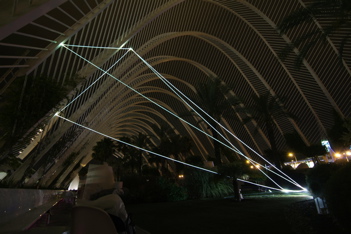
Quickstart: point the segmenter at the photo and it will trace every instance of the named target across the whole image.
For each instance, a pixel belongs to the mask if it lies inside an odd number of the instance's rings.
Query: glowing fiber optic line
[[[152,100],[144,95],[140,93],[128,85],[118,79],[111,74],[99,67],[90,61],[86,59],[77,53],[70,49],[65,46],[64,47],[84,60],[98,69],[102,71],[106,74],[110,76],[124,85],[136,93],[143,97],[147,100],[153,103],[174,116],[196,129],[207,135],[213,139],[217,140],[220,143],[226,146],[226,145],[214,138],[210,135],[199,129],[195,126],[186,121],[175,114],[157,103]],[[133,51],[132,48],[131,50]]]
[[[223,129],[227,132],[229,133],[237,139],[238,139],[237,136],[236,136],[227,129],[215,119],[206,112],[190,99],[184,94],[181,92],[171,83],[166,79],[164,78],[162,78],[162,80],[167,82],[168,83],[173,87],[178,90],[179,93],[180,93],[189,101],[196,107],[217,124]],[[183,99],[182,99],[200,118],[210,126],[223,138],[236,150],[235,152],[239,153],[243,156],[248,159],[248,157],[247,157],[242,153],[226,138],[215,128],[200,114],[190,105]],[[271,164],[270,162],[266,160],[269,164]],[[261,155],[258,155],[258,156],[262,158]]]
[[[90,46],[75,45],[73,45],[65,44],[67,45],[61,44],[64,46],[68,49],[66,46],[74,47],[89,48],[95,48],[112,49],[117,50],[115,49],[133,51],[154,73],[162,80],[165,80],[169,83],[174,87],[171,83],[166,80],[161,74],[150,65],[139,55],[132,49],[131,48],[111,47]],[[248,158],[243,154],[234,146],[227,140],[227,142],[231,144],[234,149],[231,148],[227,146],[229,148],[233,150],[237,153],[239,153],[246,158]],[[110,68],[106,71],[104,71],[104,73],[102,76],[109,73],[106,72],[108,71],[112,68]],[[189,107],[190,105],[182,99]],[[199,116],[207,122],[201,115]],[[222,125],[218,123],[221,127],[225,129]],[[207,113],[205,112],[200,108],[206,115]],[[91,87],[89,86],[84,92],[89,88]],[[187,97],[183,94],[182,92],[183,96]],[[207,124],[211,126],[208,122]],[[110,67],[114,66],[117,62],[115,64]],[[223,137],[224,136],[221,136],[225,139],[227,139]],[[131,87],[126,86],[129,88]],[[216,131],[220,134],[217,130]],[[121,59],[117,60],[120,61],[120,60]],[[113,78],[117,79],[114,77],[113,77]],[[168,85],[167,85],[168,87],[170,86]],[[173,92],[175,92],[174,89]],[[179,96],[178,93],[177,96]],[[72,103],[74,101],[73,99]],[[66,105],[65,109],[67,107]],[[210,118],[212,117],[210,116],[209,116]],[[179,90],[178,91],[181,93]]]
[[[299,190],[294,190],[284,189],[281,191],[285,193],[289,193],[304,192],[308,192],[308,190],[304,188],[305,189]]]
[[[269,176],[262,170],[259,168],[257,169],[263,174],[276,185],[280,188],[283,189],[283,187],[281,186]]]
[[[234,152],[239,153],[246,158],[248,158],[243,154],[226,138],[215,128],[200,114],[179,95],[183,96],[195,106],[204,113],[212,120],[220,126],[224,130],[237,138],[235,135],[234,135],[227,129],[211,116],[206,112],[190,99],[182,92],[178,89],[170,82],[165,78],[155,69],[145,60],[133,50],[134,53],[152,70],[171,90],[172,91],[200,117],[205,122],[210,126],[234,148],[231,148],[227,146],[228,148],[234,150]],[[270,165],[271,163],[263,158],[266,162],[267,161]],[[257,155],[262,158],[260,154]],[[272,166],[274,166],[273,163]]]
[[[179,95],[181,94],[183,96],[186,98],[194,105],[219,125],[227,132],[229,133],[241,142],[242,142],[238,137],[234,135],[227,129],[211,116],[197,105],[183,93],[180,91],[170,82],[159,73],[150,65],[144,60],[144,64],[145,62],[150,68],[167,86],[185,103],[200,117],[210,126],[221,136],[234,148],[227,147],[237,153],[238,153],[244,157],[244,158],[249,159],[249,158],[242,153],[226,138],[215,128],[209,124],[209,122],[195,110],[181,97]],[[284,177],[281,175],[265,167],[265,168],[278,176],[295,185],[298,187],[303,188],[303,187],[289,177],[260,155],[248,146],[245,144],[246,146],[256,153],[259,157],[263,159],[275,168],[284,175],[287,177]],[[261,170],[259,169],[262,173],[266,175],[269,179],[280,187],[279,185],[266,174]],[[259,163],[256,162],[256,164],[263,166]],[[179,94],[177,92],[181,93]],[[140,56],[139,57],[142,59]]]
[[[78,95],[70,102],[63,108],[60,111],[60,112],[64,110],[80,97],[82,95],[90,88],[96,83],[104,76],[108,73],[108,71],[112,69],[122,58],[126,56],[126,54],[130,51],[127,51],[121,58],[116,61],[118,62],[116,62],[105,71],[104,71],[102,75],[101,75],[91,84],[84,90]],[[65,45],[62,46],[65,47]]]
[[[216,139],[212,137],[212,139],[213,139],[227,147],[237,153],[241,154],[245,157],[237,148],[216,129],[202,116],[187,103],[180,95],[180,94],[190,100],[187,96],[178,89],[171,83],[165,78],[156,70],[145,60],[133,50],[132,50],[159,78],[165,83],[165,85],[169,87],[171,91],[172,91],[188,106],[206,123],[210,126],[221,136],[233,147],[230,147],[217,139]],[[214,119],[212,117],[207,114],[204,110],[197,106],[202,112],[206,114],[212,119]],[[179,119],[181,119],[180,116]]]
[[[248,160],[249,160],[251,164],[255,165],[259,165],[266,169],[267,170],[291,183],[294,185],[303,189],[306,189],[304,188],[293,180],[289,180],[289,178],[286,178],[276,172],[272,170],[271,170],[265,166],[264,166],[259,163],[258,163],[252,159],[249,158],[242,154],[240,154],[244,157]],[[262,170],[259,168],[257,168],[258,170],[274,183],[276,184],[276,182]],[[280,187],[279,184],[278,186]]]
[[[178,89],[170,82],[165,78],[144,59],[132,49],[133,52],[152,70],[160,79],[162,81],[187,105],[205,122],[210,126],[232,146],[233,148],[230,147],[221,142],[220,143],[237,153],[248,159],[249,158],[242,153],[226,138],[215,128],[200,114],[179,95],[183,96],[195,106],[204,113],[211,119],[216,123],[223,129],[242,143],[261,158],[273,167],[283,174],[281,175],[267,168],[266,169],[272,172],[278,176],[299,187],[304,188],[287,175],[281,171],[277,168],[270,162],[260,155],[255,151],[236,136],[227,129],[211,116],[201,108]],[[260,171],[276,184],[277,183],[273,180],[261,170]],[[258,163],[259,165],[264,166],[262,165]]]
[[[266,169],[267,170],[291,183],[296,186],[305,189],[302,187],[294,181],[293,180],[291,181],[272,170],[271,170],[265,166],[264,166],[257,162],[252,159],[249,158],[244,155],[240,152],[242,156],[246,158],[246,159],[250,161],[251,164],[255,166],[255,165],[259,165]],[[278,184],[267,174],[260,168],[256,168],[270,180],[279,187],[282,188],[279,184]]]
[[[90,128],[75,122],[68,119],[59,115],[57,112],[55,115],[56,116],[66,121],[76,125],[80,127],[84,128],[90,131],[98,134],[102,136],[113,140],[124,144],[130,146],[148,153],[153,154],[160,157],[173,161],[179,163],[198,169],[215,174],[219,174],[219,173],[207,169],[183,162],[157,153],[131,144],[118,139],[112,137],[102,133]]]
[[[251,159],[246,156],[241,152],[227,139],[219,132],[214,128],[218,134],[224,138],[233,148],[230,147],[226,145],[226,147],[243,156],[244,158],[249,159],[250,159],[251,164],[253,162],[255,162],[256,165],[259,165],[264,166],[259,163],[258,163]],[[269,176],[263,171],[259,168],[257,169],[263,174],[270,180],[280,188],[283,189],[278,183],[277,183]],[[266,169],[270,171],[271,171],[278,176],[299,187],[300,187],[295,181],[291,181],[288,179],[269,169]],[[189,106],[191,107],[183,98],[178,95],[176,91],[171,88],[173,87],[169,87],[181,100]],[[199,116],[209,125],[213,128],[197,111],[193,109],[194,112]],[[166,78],[158,77],[161,79],[165,79]],[[168,86],[167,83],[166,85]],[[223,144],[224,146],[224,143]]]
[[[157,103],[151,99],[147,97],[128,85],[111,74],[107,72],[93,63],[77,53],[65,46],[63,47],[65,48],[84,60],[98,69],[104,72],[108,75],[122,84],[128,88],[141,96],[152,103],[169,113],[175,117],[179,119],[195,129],[196,129],[209,137],[217,141],[225,146],[226,146],[224,143],[212,137],[212,136],[193,125],[175,114],[166,108]],[[135,51],[131,49],[129,49],[132,51]]]
[[[77,53],[64,46],[67,49],[92,65],[105,73],[121,83],[141,96],[158,106],[162,109],[166,111],[184,122],[203,133],[211,138],[228,147],[227,145],[226,145],[222,142],[215,139],[210,135],[206,133],[189,123],[173,113],[172,112],[156,103],[142,94],[138,92],[129,86],[112,75],[102,69],[94,64]],[[238,152],[242,155],[246,158],[247,157],[240,152]],[[131,51],[136,52],[132,49],[128,49],[129,50],[133,50]],[[158,73],[157,70],[156,72]],[[138,57],[140,57],[139,55]]]
[[[241,179],[236,179],[239,181],[251,184],[262,187],[275,190],[279,191],[283,191],[285,189],[279,189],[272,187],[263,185],[249,181]]]
[[[257,165],[263,166],[263,165],[251,159],[238,150],[234,145],[217,130],[212,126],[209,123],[206,119],[189,105],[185,100],[180,97],[190,108],[192,108],[195,113],[200,117],[210,126],[224,139],[234,148],[232,148],[226,145],[228,148],[239,154],[250,161],[252,163],[253,161]],[[242,142],[238,137],[234,135],[227,129],[211,116],[197,105],[194,102],[181,92],[172,84],[166,79],[161,77],[162,81],[163,79],[176,89],[193,104],[210,118],[214,121],[219,125],[226,131],[228,132],[237,139],[239,139],[241,143]],[[268,168],[264,166],[264,168],[265,168],[273,173],[298,187],[303,188],[303,187],[289,177],[285,177]],[[260,169],[259,169],[264,175],[279,187],[283,188],[279,185],[270,177]],[[272,164],[260,155],[258,153],[258,156],[266,161],[273,166],[275,166]],[[171,90],[179,96],[174,90],[170,87]],[[275,167],[276,169],[282,173],[280,170]]]
[[[110,76],[124,85],[135,92],[149,101],[153,103],[176,117],[194,128],[198,130],[206,135],[222,144],[227,147],[233,150],[238,153],[242,154],[245,157],[240,151],[233,149],[226,145],[222,142],[217,139],[214,138],[210,135],[206,133],[189,123],[173,113],[158,104],[140,93],[135,90],[118,79],[112,75],[102,69],[83,57],[77,53],[69,49],[66,46],[64,47],[84,60],[91,64],[100,70],[104,71],[104,74],[106,74]],[[143,60],[138,54],[137,55],[133,49],[128,49],[128,51],[130,50],[134,52],[142,61],[147,64],[145,60]],[[151,69],[155,72],[159,74],[153,67],[149,65]],[[78,47],[84,47],[91,48],[90,46],[75,46]],[[113,47],[113,49],[117,49],[119,48]],[[84,92],[89,88],[91,87],[88,87]],[[105,47],[100,47],[103,48]]]
[[[211,116],[197,105],[183,93],[178,89],[170,82],[165,78],[145,60],[134,51],[133,51],[163,82],[169,87],[171,91],[172,91],[186,104],[200,117],[210,126],[232,146],[233,148],[230,147],[226,145],[222,142],[221,143],[230,149],[248,159],[245,155],[240,152],[234,145],[209,123],[206,119],[202,116],[179,95],[183,96],[204,113],[219,125],[225,130],[234,136],[234,135]],[[280,177],[284,179],[298,187],[303,188],[302,186],[301,186],[289,177],[286,178],[279,174],[273,171],[268,168],[265,168]],[[278,184],[270,177],[260,169],[259,169],[264,175],[279,187],[283,188]],[[266,161],[273,166],[270,162],[263,158]],[[258,156],[262,158],[262,156],[258,155]],[[262,166],[264,166],[258,163],[256,163]],[[234,137],[238,139],[236,136]],[[278,170],[280,169],[275,168]]]
[[[112,137],[90,128],[83,125],[70,120],[64,117],[60,116],[58,112],[54,115],[66,121],[93,132],[102,136],[113,140],[124,144],[143,151],[172,161],[191,167],[208,172],[214,174],[219,174],[220,173],[200,167],[190,164],[174,159],[168,157],[157,153],[134,145],[123,141]],[[236,179],[243,182],[252,184],[258,186],[281,191],[286,190],[284,189],[279,189],[259,184],[249,181],[241,179]]]
[[[156,74],[156,75],[187,105],[200,117],[210,126],[221,136],[234,148],[231,148],[226,145],[222,142],[219,142],[222,144],[226,146],[233,151],[238,153],[244,157],[244,158],[248,158],[237,149],[235,150],[236,147],[218,131],[212,126],[195,110],[181,97],[180,98],[180,94],[186,98],[194,105],[219,125],[226,131],[236,138],[238,140],[243,143],[238,137],[233,134],[227,129],[209,115],[202,109],[197,105],[183,93],[176,88],[173,84],[166,79],[155,69],[145,60],[133,50],[132,51]],[[273,167],[283,174],[281,175],[265,167],[268,170],[280,177],[284,179],[298,187],[303,188],[303,187],[277,168],[271,163],[260,155],[250,147],[244,143],[244,145],[254,152],[261,158],[268,163]],[[261,170],[260,171],[265,175],[276,184],[278,184],[277,183]],[[283,175],[287,177],[285,177],[281,176]],[[264,166],[262,165],[258,163],[259,165]]]
[[[104,72],[104,74],[107,74],[123,84],[127,87],[131,89],[135,92],[142,96],[153,103],[159,106],[159,105],[138,92],[122,82],[113,76],[108,73],[108,71],[105,71],[89,61],[84,58],[77,53],[75,53],[75,52],[71,50],[66,47],[64,48],[66,48],[75,54],[82,58],[86,61]],[[165,110],[174,115],[173,113],[166,109]],[[244,155],[239,151],[240,155],[241,153],[245,158],[246,156]],[[156,70],[152,69],[152,70],[157,72],[159,74]],[[180,161],[178,162],[181,163],[186,164]],[[161,105],[160,107],[163,109],[164,109]],[[188,123],[191,127],[192,125]],[[112,68],[107,69],[109,70]],[[204,131],[199,130],[202,132]],[[168,157],[165,158],[169,159]],[[221,142],[220,142],[220,143],[224,144]],[[213,173],[212,170],[211,172]],[[178,118],[180,118],[179,116]],[[176,159],[175,161],[177,161]]]
[[[103,49],[121,50],[132,50],[131,48],[115,47],[110,47],[94,46],[89,46],[79,45],[65,44],[61,44],[63,45],[67,47],[67,46],[72,47],[84,48]]]

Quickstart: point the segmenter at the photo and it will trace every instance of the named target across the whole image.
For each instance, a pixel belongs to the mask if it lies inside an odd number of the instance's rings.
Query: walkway
[[[54,206],[44,215],[35,223],[27,230],[19,233],[23,234],[65,234],[65,233],[69,234],[72,219],[71,214],[72,209],[73,205],[69,203],[66,203],[63,199]],[[148,234],[150,233],[137,226],[136,229],[138,234]]]
[[[132,213],[135,223],[154,234],[189,234],[197,233],[206,234],[213,234],[222,233],[229,234],[246,233],[244,234],[253,233],[292,234],[294,233],[286,217],[286,210],[289,205],[301,201],[309,200],[312,198],[306,197],[281,197],[259,198],[245,199],[241,202],[236,202],[230,199],[185,201],[166,203],[142,204],[135,204],[127,206],[128,211]]]
[[[138,227],[143,227],[137,229],[137,234],[145,234],[149,233],[156,234],[176,234],[199,233],[204,234],[229,233],[276,233],[293,234],[292,228],[289,223],[286,217],[286,208],[293,203],[312,199],[306,196],[292,197],[273,197],[247,198],[240,202],[236,202],[230,199],[208,200],[200,200],[160,203],[125,204],[128,212],[132,214],[133,220]],[[48,212],[44,215],[28,230],[20,233],[39,234],[61,234],[69,230],[71,223],[71,210],[73,206],[61,201]]]

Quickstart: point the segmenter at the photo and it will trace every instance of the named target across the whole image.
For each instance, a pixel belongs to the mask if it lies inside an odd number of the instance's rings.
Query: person
[[[85,180],[81,183],[85,185],[82,186],[81,197],[76,201],[77,205],[90,206],[99,208],[104,210],[108,213],[116,227],[118,233],[135,233],[135,227],[131,219],[130,214],[127,213],[124,202],[120,196],[123,192],[119,184],[115,182],[114,177],[113,171],[112,167],[105,163],[103,164],[96,164],[95,165],[93,161],[88,164],[88,171]]]
[[[118,233],[134,233],[129,230],[133,227],[129,227],[130,223],[130,218],[126,210],[124,203],[122,199],[118,194],[118,189],[114,189],[109,189],[103,190],[92,195],[91,194],[90,200],[80,199],[77,200],[77,205],[90,206],[99,208],[104,210],[108,213],[116,227]]]

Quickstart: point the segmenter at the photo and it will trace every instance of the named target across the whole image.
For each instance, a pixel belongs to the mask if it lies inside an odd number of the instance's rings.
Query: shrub
[[[160,176],[160,174],[157,168],[155,167],[147,166],[143,166],[142,173],[145,176]]]
[[[189,169],[185,171],[185,175],[184,184],[187,189],[189,198],[193,199],[204,198],[217,198],[227,196],[233,194],[232,181],[224,177],[207,172],[189,168]]]
[[[351,195],[351,164],[349,163],[340,168],[336,173],[334,173],[327,183],[325,192],[327,204],[332,215],[336,218],[343,228],[347,229],[347,233],[351,233],[351,199],[350,201]]]
[[[157,202],[178,201],[187,199],[187,192],[185,188],[179,186],[175,183],[163,177],[151,176],[146,176],[142,177],[134,175],[136,176],[130,176],[123,178],[124,186],[128,191],[124,196],[125,201],[130,202]]]
[[[156,177],[148,181],[145,187],[144,195],[143,199],[148,202],[156,202],[177,201],[186,200],[187,198],[187,192],[185,188],[181,187],[167,179],[163,177]]]
[[[333,174],[339,167],[338,165],[334,164],[320,164],[313,167],[315,168],[310,169],[306,176],[306,179],[307,185],[311,193],[314,197],[324,197],[326,184]]]

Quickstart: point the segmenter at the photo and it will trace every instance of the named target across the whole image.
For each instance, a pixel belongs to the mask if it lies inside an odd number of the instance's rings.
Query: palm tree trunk
[[[278,153],[275,139],[273,126],[272,122],[266,122],[267,133],[268,135],[269,140],[271,147],[272,155],[274,162],[275,166],[280,169],[282,169],[282,164]]]
[[[138,170],[139,168],[138,172],[139,170],[139,176],[142,176],[142,152],[139,152],[139,167]]]
[[[214,149],[214,153],[216,160],[215,165],[217,166],[221,166],[222,164],[221,156],[220,151],[220,146],[218,141],[214,140],[215,139],[219,140],[218,139],[218,134],[215,129],[211,128],[213,139],[214,137],[213,141]],[[212,126],[214,126],[213,124]]]

